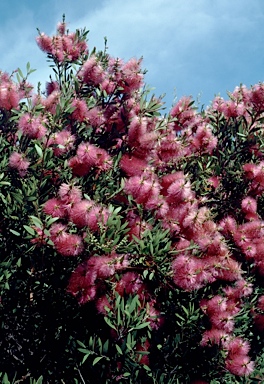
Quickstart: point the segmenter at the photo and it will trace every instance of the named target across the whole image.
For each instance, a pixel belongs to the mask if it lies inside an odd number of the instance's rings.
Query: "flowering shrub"
[[[106,50],[98,52],[88,50],[86,30],[69,33],[64,20],[57,28],[57,34],[51,38],[40,32],[36,42],[53,63],[54,79],[47,83],[46,92],[35,94],[27,79],[32,71],[28,63],[25,76],[20,69],[10,75],[0,72],[1,155],[0,160],[1,311],[1,350],[0,371],[21,381],[40,376],[41,382],[64,383],[257,383],[263,379],[264,284],[264,237],[264,153],[263,148],[264,84],[237,87],[227,100],[217,97],[206,110],[198,112],[191,98],[185,97],[178,101],[167,115],[162,115],[162,100],[149,96],[145,87],[141,61],[133,58],[127,62],[110,56]]]

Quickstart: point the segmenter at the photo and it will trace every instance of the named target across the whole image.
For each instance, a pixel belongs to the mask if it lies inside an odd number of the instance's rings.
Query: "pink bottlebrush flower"
[[[240,292],[240,297],[246,297],[250,296],[253,292],[253,286],[252,284],[247,282],[247,281],[243,279],[238,279],[235,284],[235,288]]]
[[[140,295],[143,294],[144,288],[145,287],[139,274],[138,274],[134,272],[126,272],[116,284],[115,289],[115,291],[119,293],[119,295],[124,296],[124,294],[136,294]]]
[[[69,283],[66,291],[76,297],[80,304],[83,304],[94,299],[96,295],[96,291],[95,282],[97,276],[95,271],[88,268],[87,262],[84,262],[77,267],[73,272],[70,278]]]
[[[237,224],[234,218],[230,216],[228,216],[226,217],[220,221],[219,226],[219,230],[225,234],[231,234],[232,236],[236,233],[237,229]]]
[[[264,295],[261,295],[258,300],[258,308],[262,310],[263,312],[264,310]]]
[[[241,278],[241,265],[235,260],[230,257],[228,257],[222,259],[218,269],[217,270],[218,278],[223,280],[230,281],[235,281]]]
[[[189,256],[185,255],[178,255],[172,264],[173,276],[173,280],[176,285],[185,290],[188,291],[199,289],[204,285],[200,280],[198,275],[201,270],[201,264],[199,260],[194,257]]]
[[[156,207],[155,216],[158,219],[162,219],[166,218],[167,213],[168,215],[169,210],[169,206],[167,202],[160,196],[160,198]]]
[[[24,135],[26,135],[31,138],[36,139],[40,139],[45,135],[47,131],[46,127],[44,127],[43,122],[45,122],[45,118],[38,116],[33,116],[28,113],[24,113],[20,118],[18,122],[18,126]]]
[[[24,155],[17,152],[14,152],[10,155],[9,160],[9,164],[10,168],[16,169],[21,177],[23,177],[26,175],[28,167],[29,167],[30,163]]]
[[[205,331],[202,336],[202,340],[200,341],[200,345],[204,347],[209,346],[209,347],[214,345],[225,346],[229,344],[230,339],[230,335],[223,330],[222,329],[218,329],[212,328],[212,329]]]
[[[83,143],[78,146],[77,155],[69,160],[69,166],[73,169],[73,173],[79,176],[83,176],[89,173],[90,170],[94,167],[101,171],[106,171],[112,167],[112,159],[108,153],[104,149],[96,147],[95,145],[88,143]]]
[[[77,155],[78,159],[84,163],[90,168],[96,165],[97,159],[98,147],[97,147],[94,145],[87,142],[86,143],[82,143],[78,146],[77,151]]]
[[[257,203],[256,199],[253,198],[249,196],[243,199],[241,204],[242,210],[245,214],[251,213],[255,214],[257,210]]]
[[[147,320],[148,321],[151,328],[156,330],[159,329],[163,322],[160,311],[155,308],[153,302],[149,302],[147,305],[147,309],[146,313],[148,317]]]
[[[65,35],[66,31],[66,25],[68,25],[64,22],[59,22],[57,25],[57,32],[61,35]]]
[[[246,242],[240,246],[243,252],[246,257],[246,259],[252,259],[256,258],[257,254],[257,246],[250,241],[251,242]]]
[[[60,156],[65,153],[69,152],[70,150],[74,148],[74,145],[76,138],[74,135],[71,135],[70,131],[66,130],[54,133],[47,142],[47,146],[49,147],[51,146],[55,156],[59,157]]]
[[[203,126],[199,126],[196,132],[194,137],[191,142],[193,147],[199,151],[201,152],[205,152],[211,154],[216,147],[217,145],[217,139],[212,133],[211,128],[207,125],[201,125]]]
[[[115,90],[117,86],[114,82],[109,79],[105,78],[101,84],[100,83],[101,87],[101,90],[105,91],[108,95],[111,95]]]
[[[231,333],[234,329],[234,327],[235,325],[233,316],[227,311],[221,311],[221,312],[213,314],[214,315],[210,316],[210,321],[213,327],[214,328],[223,330],[228,333]]]
[[[170,115],[175,119],[174,124],[174,130],[178,132],[188,127],[193,120],[194,120],[196,113],[195,109],[192,106],[192,102],[191,97],[182,97],[171,110]]]
[[[46,241],[47,237],[45,233],[44,234],[44,230],[35,226],[32,226],[37,235],[38,236],[34,238],[29,241],[33,244],[36,244],[37,246],[41,246],[46,244]]]
[[[123,154],[119,164],[120,168],[126,175],[130,177],[133,176],[138,176],[147,168],[148,164],[146,160],[141,159],[134,156],[130,156],[127,154]]]
[[[240,300],[233,298],[228,298],[227,303],[227,310],[230,314],[230,315],[234,316],[238,314],[241,310],[241,306],[242,304],[241,300]]]
[[[233,374],[239,376],[247,376],[251,374],[254,370],[254,362],[250,360],[250,359],[247,355],[243,355],[237,354],[238,355],[231,357],[233,358],[227,358],[225,361],[225,366],[228,371]]]
[[[243,279],[239,279],[241,280],[237,280],[233,288],[229,286],[225,288],[223,288],[223,292],[224,291],[226,296],[230,299],[234,299],[237,300],[243,297],[246,297],[251,295],[253,291],[253,285],[245,280]]]
[[[47,53],[51,53],[52,51],[52,38],[51,38],[43,33],[41,33],[36,39],[36,41],[41,50]]]
[[[1,78],[0,81],[0,108],[7,109],[5,110],[10,110],[13,108],[18,108],[19,101],[21,98],[21,93],[15,84],[13,84],[10,80],[1,82]]]
[[[163,131],[159,139],[158,144],[155,149],[156,149],[156,154],[157,158],[156,161],[159,165],[159,162],[167,164],[168,163],[176,162],[185,155],[188,151],[187,147],[184,146],[182,142],[179,138],[175,137],[175,133],[171,127],[169,122],[167,128],[163,134]]]
[[[233,98],[238,102],[243,102],[244,105],[248,105],[250,102],[250,96],[251,90],[249,90],[245,85],[241,85],[236,87],[235,88],[232,94]]]
[[[157,194],[159,191],[159,184],[155,182],[155,180],[151,174],[149,175],[144,173],[140,176],[133,176],[126,180],[124,188],[125,193],[129,194],[133,195],[132,196],[138,204],[143,204],[147,202],[152,196]]]
[[[246,178],[250,179],[251,180],[255,177],[258,171],[257,165],[253,163],[246,163],[248,164],[244,164],[243,167],[242,167],[245,173]]]
[[[107,278],[114,275],[114,274],[116,270],[114,260],[114,258],[110,256],[93,256],[89,258],[88,264],[89,268],[95,270],[98,278]]]
[[[130,123],[128,131],[128,144],[130,148],[135,148],[139,145],[140,139],[143,135],[147,133],[147,120],[143,119],[141,119],[137,116],[134,116]]]
[[[87,120],[89,124],[93,127],[98,128],[102,126],[105,122],[105,119],[104,114],[102,109],[96,106],[88,110],[87,111]]]
[[[111,157],[107,152],[107,151],[101,148],[98,148],[97,151],[97,160],[95,165],[98,170],[101,171],[106,171],[112,168],[113,162]]]
[[[110,215],[109,211],[106,207],[102,207],[97,205],[93,205],[89,211],[87,213],[87,225],[89,229],[93,232],[97,232],[99,230],[101,226],[106,226],[107,222],[108,219]]]
[[[177,205],[182,202],[191,201],[195,199],[195,195],[193,191],[191,190],[191,186],[190,182],[183,179],[179,179],[175,181],[169,186],[169,187],[167,191],[168,194],[166,200],[169,204],[173,205]]]
[[[84,248],[82,237],[78,235],[74,234],[65,233],[65,235],[64,236],[60,236],[55,239],[54,240],[54,246],[58,253],[59,253],[64,256],[77,256],[81,254],[83,252]]]
[[[140,68],[142,60],[141,58],[140,60],[133,58],[131,58],[128,62],[123,65],[121,69],[122,76],[122,80],[120,84],[120,86],[124,88],[124,92],[127,93],[131,93],[136,90],[140,89],[140,88],[143,84],[143,75],[141,72],[141,68]]]
[[[243,339],[239,337],[236,337],[231,340],[230,341],[227,346],[228,356],[230,358],[234,357],[237,355],[246,355],[249,353],[250,349],[250,345],[248,341]]]
[[[183,172],[179,171],[174,173],[165,175],[161,178],[160,182],[161,188],[161,192],[163,196],[167,196],[168,192],[168,188],[172,185],[171,184],[178,180],[185,181],[185,176]]]
[[[152,227],[138,216],[132,213],[128,213],[127,218],[129,231],[127,233],[128,236],[130,241],[133,241],[133,236],[138,237],[136,238],[141,238],[145,231],[149,229],[150,231]]]
[[[54,243],[54,239],[55,240],[59,237],[64,237],[66,233],[67,227],[67,226],[61,223],[55,223],[51,225],[50,230],[50,238],[53,243]]]
[[[75,157],[70,158],[68,162],[69,167],[72,168],[72,172],[74,176],[78,176],[81,177],[87,175],[91,169],[91,166],[85,162],[84,162],[79,158],[77,156],[73,156]]]
[[[82,228],[88,225],[88,215],[91,208],[96,204],[92,201],[86,200],[82,200],[74,205],[70,212],[70,219],[77,227]]]
[[[148,351],[150,347],[150,343],[147,339],[143,344],[141,343],[137,343],[136,347],[136,351],[139,352],[144,352]],[[149,365],[149,356],[146,354],[141,354],[139,353],[138,356],[138,363],[142,365]]]
[[[106,309],[104,308],[106,307],[110,309],[112,309],[112,305],[109,302],[109,300],[107,296],[105,295],[101,297],[96,301],[96,305],[97,311],[101,314],[106,315],[107,313]]]
[[[117,254],[113,254],[112,257],[114,257],[115,268],[117,272],[118,271],[126,269],[129,265],[129,259],[127,254],[120,254],[122,255]]]
[[[260,83],[255,85],[251,88],[251,92],[249,93],[249,97],[250,101],[253,105],[255,110],[259,112],[263,112],[264,108],[264,84],[262,83]]]
[[[54,92],[55,91],[59,91],[59,85],[57,81],[49,81],[51,82],[46,82],[46,92],[47,96],[48,96]]]
[[[54,115],[56,112],[57,106],[60,102],[60,100],[61,94],[59,90],[55,90],[46,98],[41,100],[41,104],[44,106],[46,111],[49,112]]]
[[[103,82],[105,76],[104,71],[101,65],[97,60],[96,56],[91,56],[83,65],[80,70],[77,76],[81,79],[80,80],[89,85],[93,85],[97,86]]]
[[[212,298],[213,299],[205,300],[205,299],[200,302],[200,306],[204,313],[205,313],[210,317],[211,317],[216,314],[223,312],[225,312],[227,308],[227,299],[224,297],[220,295],[217,295]]]
[[[82,198],[82,194],[81,189],[82,188],[78,187],[64,183],[60,186],[58,193],[59,197],[63,204],[68,204],[70,203],[75,204],[81,202]]]
[[[53,217],[65,218],[66,217],[66,213],[65,206],[60,199],[56,198],[52,198],[48,200],[47,200],[45,204],[44,203],[43,211],[47,214],[52,216]]]
[[[82,122],[87,119],[88,115],[88,108],[86,103],[85,100],[75,98],[71,104],[71,106],[75,108],[71,115],[73,119],[79,122]]]
[[[210,185],[215,189],[217,189],[218,188],[220,184],[220,180],[218,176],[213,176],[209,178],[208,181],[209,185]]]

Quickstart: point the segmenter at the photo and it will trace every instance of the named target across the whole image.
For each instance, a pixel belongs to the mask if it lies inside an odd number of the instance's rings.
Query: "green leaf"
[[[42,384],[43,380],[43,376],[40,376],[36,383],[37,384]]]
[[[139,324],[134,327],[130,329],[130,331],[133,330],[137,330],[145,328],[149,326],[149,322],[147,322]]]
[[[43,153],[42,149],[39,145],[35,144],[35,149],[41,159],[43,157]]]
[[[123,375],[123,377],[129,377],[131,374],[129,372],[125,372]]]
[[[12,233],[16,236],[21,236],[20,233],[12,229],[10,229],[11,234]]]
[[[77,344],[81,346],[82,348],[86,348],[86,347],[81,341],[77,340]]]
[[[26,225],[23,225],[24,228],[29,234],[34,236],[35,234],[35,230],[33,228]]]
[[[104,319],[107,324],[108,325],[115,330],[118,330],[116,328],[111,322],[109,318],[105,316]]]
[[[115,344],[115,346],[117,350],[117,352],[121,355],[123,355],[123,351],[121,349],[119,345]]]
[[[42,229],[43,225],[40,219],[34,216],[29,216],[29,217],[32,221],[35,226],[41,229]]]
[[[92,365],[94,366],[95,365],[102,359],[103,359],[103,356],[99,356],[95,358]]]
[[[23,74],[20,68],[17,68],[17,71],[20,77],[23,78],[24,78]]]

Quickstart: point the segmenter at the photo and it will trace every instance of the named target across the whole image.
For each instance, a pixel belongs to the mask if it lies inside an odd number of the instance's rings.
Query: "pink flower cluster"
[[[113,94],[117,89],[120,93],[131,94],[143,85],[143,75],[141,69],[141,60],[131,59],[125,63],[120,59],[110,58],[107,67],[103,68],[96,57],[92,55],[82,66],[78,74],[80,81],[90,86],[98,86],[109,95]]]
[[[43,33],[40,33],[36,39],[37,43],[41,50],[42,50],[48,54],[52,55],[55,61],[61,63],[66,61],[73,62],[79,59],[83,54],[88,54],[88,50],[86,41],[80,39],[78,33],[67,33],[66,35],[65,22],[58,25],[57,31],[57,35],[50,37]]]
[[[105,314],[104,306],[109,306],[109,302],[106,300],[100,299],[100,291],[101,287],[100,280],[103,285],[104,278],[108,278],[114,275],[116,271],[123,270],[129,266],[127,255],[110,254],[112,255],[92,256],[87,260],[78,266],[72,274],[68,286],[67,291],[78,299],[79,303],[83,304],[91,300],[95,299],[97,294],[98,309]]]
[[[100,226],[105,226],[109,217],[109,210],[105,207],[97,204],[91,200],[83,200],[82,197],[81,188],[63,183],[60,187],[58,192],[58,196],[50,199],[45,203],[43,209],[46,214],[62,219],[67,220],[75,224],[79,228],[87,227],[90,231],[95,232],[99,230]]]
[[[77,176],[84,176],[88,174],[93,167],[99,171],[106,171],[112,167],[112,161],[111,157],[107,152],[107,151],[88,142],[84,142],[78,146],[76,156],[69,159],[69,165],[72,169],[73,174]]]
[[[47,147],[51,147],[55,156],[61,156],[61,155],[69,153],[74,147],[74,145],[76,140],[76,136],[72,135],[70,131],[66,129],[62,130],[63,131],[53,133],[49,138],[47,142]]]
[[[230,237],[241,251],[247,260],[254,264],[257,272],[260,276],[264,276],[264,248],[263,243],[264,227],[264,223],[259,217],[257,213],[257,202],[253,197],[248,196],[243,199],[241,205],[246,219],[250,220],[238,225],[233,217],[228,216],[221,221],[220,225],[225,236]]]
[[[245,172],[245,176],[250,182],[250,184],[249,193],[255,195],[253,196],[258,196],[262,194],[264,190],[264,161],[261,161],[261,162],[257,164],[251,163],[247,163],[243,165],[243,171]]]
[[[22,91],[21,93],[18,86],[13,82],[7,73],[4,73],[0,71],[0,108],[7,109],[5,110],[10,110],[13,108],[18,108],[18,106],[20,99],[24,96]]]
[[[18,122],[18,126],[22,133],[30,138],[35,139],[40,139],[44,137],[47,131],[46,127],[45,126],[46,119],[42,116],[36,116],[32,115],[29,113],[24,113],[20,118]]]
[[[17,152],[14,152],[10,155],[9,160],[9,164],[10,168],[17,170],[20,176],[20,177],[24,177],[26,175],[28,167],[29,167],[30,163],[26,157],[22,154]]]
[[[224,289],[225,296],[217,295],[208,300],[202,300],[200,304],[202,310],[209,318],[212,328],[204,332],[201,342],[201,346],[207,346],[218,345],[220,349],[222,349],[225,355],[225,367],[233,374],[239,376],[246,376],[253,372],[254,368],[254,363],[248,355],[250,348],[249,342],[238,337],[231,336],[235,326],[235,317],[239,312],[243,304],[242,298],[248,296],[253,292],[252,285],[240,278],[233,287],[228,287]]]

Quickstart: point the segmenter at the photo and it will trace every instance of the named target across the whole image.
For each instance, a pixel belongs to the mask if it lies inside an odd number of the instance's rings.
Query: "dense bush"
[[[263,379],[264,287],[264,243],[264,165],[263,154],[264,84],[258,84],[249,89],[244,86],[237,87],[227,101],[217,96],[208,109],[198,112],[190,97],[184,97],[175,104],[168,115],[163,115],[162,101],[150,95],[145,86],[141,60],[132,59],[127,62],[111,57],[106,49],[101,52],[88,51],[86,30],[68,32],[64,21],[57,26],[57,35],[52,37],[40,32],[36,42],[47,55],[54,73],[47,85],[45,94],[34,92],[27,79],[32,71],[28,63],[25,74],[19,69],[10,75],[0,72],[0,111],[1,127],[0,220],[1,360],[2,382],[33,382],[33,377],[44,383],[258,383]]]

